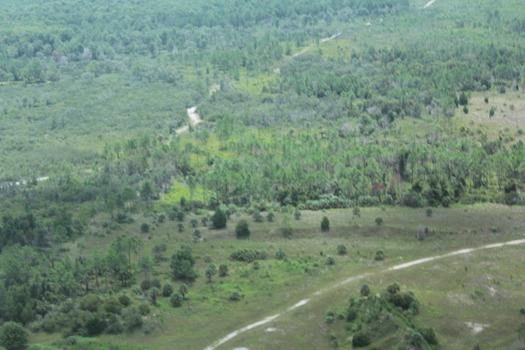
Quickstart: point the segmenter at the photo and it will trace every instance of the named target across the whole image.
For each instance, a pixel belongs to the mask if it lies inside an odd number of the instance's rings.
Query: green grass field
[[[474,341],[495,346],[494,333],[503,335],[497,341],[508,345],[517,339],[515,329],[521,317],[519,287],[523,279],[521,246],[484,251],[433,262],[404,270],[374,275],[364,280],[335,288],[319,296],[312,297],[314,293],[332,286],[350,276],[377,272],[394,265],[422,257],[442,254],[464,247],[476,247],[487,243],[522,238],[525,231],[524,209],[487,204],[472,206],[459,206],[448,209],[434,209],[432,217],[427,217],[424,209],[390,208],[361,208],[361,217],[354,218],[351,210],[332,210],[324,212],[303,212],[301,221],[292,220],[293,234],[291,239],[282,238],[279,228],[282,214],[277,213],[274,222],[255,223],[244,214],[233,214],[226,230],[210,230],[201,226],[203,241],[192,244],[192,229],[186,217],[184,232],[177,232],[177,221],[154,225],[151,217],[137,217],[135,222],[103,237],[89,234],[69,246],[71,256],[81,255],[83,251],[104,250],[117,235],[145,237],[142,253],[147,256],[154,245],[164,242],[167,246],[166,258],[170,257],[183,243],[192,245],[199,277],[190,287],[189,298],[181,308],[173,309],[166,298],[159,298],[159,305],[153,308],[150,316],[156,320],[156,326],[150,335],[138,330],[131,334],[115,336],[103,335],[99,342],[153,349],[169,349],[172,343],[188,349],[203,348],[234,330],[283,311],[303,299],[311,297],[311,304],[287,314],[267,326],[245,333],[224,345],[224,349],[244,345],[252,349],[283,348],[327,348],[324,316],[328,310],[344,308],[350,296],[357,293],[362,283],[367,283],[375,290],[383,289],[395,280],[406,290],[413,290],[422,304],[420,319],[428,326],[433,326],[446,349],[461,349]],[[255,270],[252,264],[231,261],[229,255],[240,248],[263,249],[269,253],[270,259],[260,261],[260,268]],[[207,283],[204,272],[209,262],[229,265],[229,277],[213,277],[212,283]],[[249,240],[235,240],[234,226],[240,218],[247,218],[252,232]],[[156,277],[164,283],[171,282],[168,259],[156,265]],[[415,240],[415,232],[420,225],[429,227],[430,232],[424,241]],[[491,325],[474,336],[467,326],[467,322]],[[330,219],[331,229],[323,234],[320,230],[320,220],[325,215]],[[53,342],[58,338],[36,333],[32,339],[37,342]],[[153,226],[149,234],[140,233],[139,225],[147,221]],[[272,257],[279,248],[287,254],[287,261],[276,260]],[[336,250],[337,244],[344,244],[348,249],[348,255],[338,256]],[[243,295],[239,302],[228,301],[229,295],[235,291]],[[377,250],[382,250],[386,257],[384,261],[374,261]],[[334,255],[336,263],[332,266],[326,265],[326,255]],[[374,222],[378,216],[384,219],[380,227]],[[268,327],[283,330],[271,333],[265,332]]]

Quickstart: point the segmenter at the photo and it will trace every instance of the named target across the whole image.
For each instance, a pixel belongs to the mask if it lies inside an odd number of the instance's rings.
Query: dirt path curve
[[[431,7],[437,0],[431,0],[423,6],[423,9]]]
[[[255,328],[269,323],[278,318],[284,314],[301,307],[309,303],[311,298],[320,296],[329,291],[355,281],[363,279],[363,278],[408,268],[428,262],[441,259],[467,254],[488,249],[501,248],[507,246],[512,246],[525,244],[525,239],[516,240],[490,244],[479,247],[461,249],[446,254],[433,256],[419,259],[389,267],[381,271],[354,276],[352,276],[336,284],[316,292],[308,299],[301,300],[281,313],[271,316],[269,316],[261,320],[234,331],[222,338],[216,341],[209,346],[204,349],[206,350],[214,350],[219,346],[234,338],[240,334]]]
[[[194,127],[202,122],[201,118],[197,112],[197,106],[193,106],[193,107],[187,109],[187,113],[190,121],[191,126]],[[187,125],[177,129],[176,132],[177,135],[183,134],[189,131],[189,126]]]

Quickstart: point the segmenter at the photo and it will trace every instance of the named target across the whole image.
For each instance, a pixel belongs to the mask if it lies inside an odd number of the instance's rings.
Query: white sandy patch
[[[471,322],[466,322],[467,327],[471,329],[472,334],[475,335],[479,333],[489,326],[488,324],[482,324]]]
[[[430,1],[423,6],[423,8],[428,8],[432,6],[437,0],[432,0]]]

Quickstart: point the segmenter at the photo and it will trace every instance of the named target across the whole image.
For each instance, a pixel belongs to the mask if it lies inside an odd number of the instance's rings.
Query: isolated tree
[[[216,275],[217,273],[217,269],[215,265],[213,264],[209,264],[206,270],[205,274],[208,280],[208,283],[212,283],[211,282],[212,277]]]
[[[329,220],[325,215],[322,219],[321,224],[321,230],[322,232],[326,232],[330,230],[330,224]]]
[[[170,265],[172,269],[172,275],[173,279],[178,280],[188,281],[190,282],[195,280],[197,276],[193,268],[195,261],[192,255],[192,250],[190,246],[186,245],[182,245],[180,249],[172,256]]]
[[[218,229],[222,229],[226,227],[227,220],[227,216],[225,212],[221,208],[217,208],[214,214],[211,219],[212,220],[213,228]]]
[[[170,299],[170,303],[172,306],[173,307],[180,307],[182,304],[182,296],[177,293],[173,293]]]
[[[165,284],[162,289],[162,295],[165,297],[169,297],[173,294],[174,290],[172,285],[170,284]]]
[[[242,219],[237,224],[235,229],[236,235],[237,238],[241,239],[245,239],[249,238],[250,234],[248,223],[246,220]]]
[[[1,326],[0,331],[0,346],[2,346],[8,350],[26,350],[28,347],[28,335],[26,329],[21,325],[17,323],[13,322],[6,322]]]

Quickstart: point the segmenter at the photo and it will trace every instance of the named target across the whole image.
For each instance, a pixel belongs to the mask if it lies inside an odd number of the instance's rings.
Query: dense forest
[[[455,204],[494,203],[522,205],[525,180],[525,134],[519,118],[522,113],[520,95],[525,86],[525,13],[520,1],[495,2],[484,0],[429,6],[420,1],[369,0],[267,1],[262,4],[253,0],[173,1],[58,1],[4,0],[0,6],[0,204],[0,322],[13,321],[35,330],[85,336],[120,333],[143,327],[143,317],[160,296],[167,296],[173,306],[184,302],[188,286],[196,277],[191,247],[182,244],[169,262],[164,256],[167,246],[155,245],[150,253],[142,239],[124,235],[111,239],[100,250],[71,254],[71,242],[88,235],[103,237],[148,217],[152,220],[139,226],[143,235],[169,221],[181,232],[190,225],[196,242],[201,239],[198,227],[216,227],[217,215],[254,215],[283,213],[282,229],[288,228],[288,212],[299,218],[301,211],[369,207],[447,208]],[[155,277],[164,267],[181,286],[178,292]],[[189,123],[188,108],[195,106],[203,123]],[[134,303],[121,290],[129,290],[150,302]],[[214,265],[205,271],[210,282],[217,272]]]

